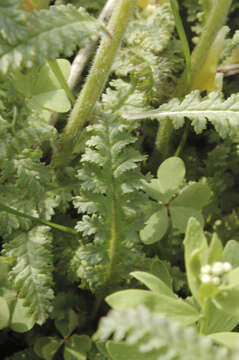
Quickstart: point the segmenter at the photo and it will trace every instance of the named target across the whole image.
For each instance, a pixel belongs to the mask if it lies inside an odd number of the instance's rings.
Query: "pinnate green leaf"
[[[161,105],[158,109],[153,111],[131,115],[123,114],[124,118],[132,120],[135,119],[144,119],[148,118],[161,120],[167,118],[167,117],[172,119],[174,127],[177,129],[183,126],[185,117],[191,120],[191,123],[196,133],[201,133],[206,127],[208,121],[214,126],[216,130],[222,138],[228,136],[233,136],[238,132],[239,110],[239,94],[233,94],[224,101],[222,93],[218,92],[210,92],[207,97],[200,97],[200,91],[196,90],[188,94],[181,102],[179,99],[175,98],[171,100],[166,104]]]
[[[19,296],[24,299],[24,304],[28,306],[38,324],[44,323],[47,318],[49,313],[52,309],[53,292],[52,287],[53,283],[52,278],[52,271],[53,267],[52,260],[52,256],[50,251],[51,243],[51,238],[48,227],[44,226],[36,226],[28,232],[23,232],[16,236],[15,238],[4,245],[4,254],[13,264],[10,273],[10,278],[16,288],[19,292]]]
[[[9,43],[13,43],[20,39],[26,35],[26,28],[25,24],[28,14],[25,12],[19,10],[21,6],[21,0],[1,0],[0,7],[0,41],[1,43],[1,38]]]
[[[5,74],[9,71],[15,71],[19,69],[32,67],[34,64],[43,65],[47,58],[53,60],[63,53],[69,57],[77,46],[84,46],[87,40],[94,38],[99,30],[100,25],[97,20],[90,16],[83,8],[77,9],[71,5],[52,6],[47,10],[43,9],[32,13],[28,15],[24,31],[21,36],[19,35],[18,39],[12,43],[5,42],[0,50],[0,71]]]

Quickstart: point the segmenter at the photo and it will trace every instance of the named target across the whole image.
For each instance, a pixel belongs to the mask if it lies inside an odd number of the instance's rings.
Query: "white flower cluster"
[[[217,286],[222,284],[223,283],[227,283],[228,280],[227,273],[231,271],[232,267],[230,263],[228,262],[216,262],[211,265],[208,264],[201,267],[200,279],[202,283],[206,284],[207,283],[212,283]]]

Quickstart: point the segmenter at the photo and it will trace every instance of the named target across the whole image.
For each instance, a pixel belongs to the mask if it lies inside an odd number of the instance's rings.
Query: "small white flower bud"
[[[212,271],[213,275],[220,275],[224,273],[224,264],[221,262],[217,262],[213,264],[212,267]]]
[[[224,261],[223,266],[225,272],[230,272],[232,270],[232,266],[229,262],[225,262]]]
[[[201,273],[204,274],[210,274],[211,273],[211,269],[212,269],[210,265],[207,264],[207,265],[202,266],[201,269]]]
[[[212,283],[215,285],[220,285],[221,282],[219,277],[216,276],[212,278]]]
[[[211,276],[207,274],[202,274],[200,278],[201,278],[201,282],[205,284],[208,283],[210,283],[212,280]]]

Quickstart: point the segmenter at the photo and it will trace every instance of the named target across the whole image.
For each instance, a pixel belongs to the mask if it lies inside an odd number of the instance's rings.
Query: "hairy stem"
[[[73,62],[71,67],[71,71],[67,83],[70,90],[73,90],[80,81],[83,71],[88,63],[90,58],[92,57],[97,45],[100,35],[99,35],[97,39],[89,41],[85,47],[80,49]],[[108,0],[101,12],[98,18],[98,20],[106,24],[111,16],[115,1],[116,0]],[[59,118],[60,113],[56,112],[52,112],[49,122],[50,125],[55,126]]]
[[[57,147],[53,156],[52,164],[56,167],[60,167],[66,165],[71,158],[74,147],[77,143],[82,130],[86,123],[89,120],[97,100],[99,99],[109,75],[112,64],[120,44],[127,25],[136,4],[136,0],[119,0],[115,2],[115,6],[109,24],[108,29],[112,36],[112,37],[105,36],[101,42],[96,55],[92,68],[85,84],[75,104]]]
[[[199,41],[197,45],[194,49],[192,53],[191,60],[191,68],[192,82],[195,77],[203,66],[208,54],[208,52],[216,37],[218,32],[226,21],[227,17],[231,4],[232,0],[216,0],[209,13],[205,24]],[[168,119],[165,119],[160,122],[160,125],[156,139],[155,149],[155,153],[160,161],[164,160],[165,156],[167,156],[169,150],[170,142],[173,130],[172,120]],[[178,97],[182,97],[187,94],[186,85],[185,87],[187,74],[188,73],[184,72],[181,78],[180,78],[174,94],[174,96]]]

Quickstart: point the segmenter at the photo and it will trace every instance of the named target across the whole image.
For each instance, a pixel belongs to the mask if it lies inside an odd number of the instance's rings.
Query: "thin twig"
[[[71,71],[67,82],[70,90],[73,90],[79,82],[83,71],[94,51],[97,45],[100,35],[100,33],[97,39],[89,42],[84,48],[80,49],[73,62],[71,67]],[[98,18],[99,21],[105,24],[107,23],[112,13],[114,6],[116,0],[108,0],[105,5],[100,14]],[[56,112],[52,112],[51,116],[49,120],[49,124],[53,126],[55,125],[61,113]]]
[[[239,64],[232,64],[228,65],[220,66],[217,70],[218,72],[222,72],[223,73],[225,77],[235,75],[239,73]]]

